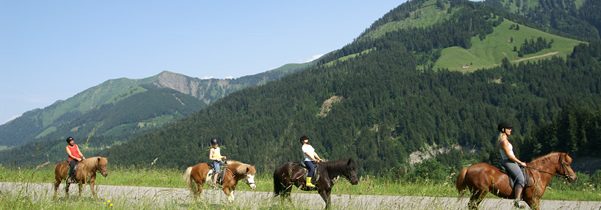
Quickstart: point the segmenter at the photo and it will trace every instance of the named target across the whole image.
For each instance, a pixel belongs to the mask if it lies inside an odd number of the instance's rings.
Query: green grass
[[[360,38],[367,38],[376,39],[380,37],[389,32],[397,31],[402,29],[415,28],[423,28],[434,25],[436,23],[444,21],[455,13],[457,9],[451,10],[453,11],[449,14],[446,9],[451,5],[445,5],[445,9],[440,9],[436,7],[436,0],[431,0],[424,3],[422,7],[411,13],[410,17],[402,20],[398,21],[389,22],[364,35]]]
[[[450,197],[456,197],[458,194],[454,186],[454,176],[449,176],[445,180],[436,182],[430,181],[425,181],[411,182],[395,180],[390,178],[379,178],[371,176],[363,176],[360,181],[359,185],[351,185],[345,178],[340,178],[336,183],[332,193],[337,194],[366,195],[388,195],[411,196]],[[102,185],[141,186],[156,187],[179,188],[187,187],[182,179],[182,171],[171,169],[145,169],[109,168],[109,174],[107,177],[97,176],[97,184]],[[558,181],[554,182],[552,186],[548,188],[544,195],[543,199],[558,200],[576,200],[601,201],[601,189],[596,189],[594,186],[577,189],[572,185],[564,183],[556,177]],[[47,166],[38,170],[34,169],[8,169],[0,166],[0,182],[52,183],[54,178],[53,166]],[[257,191],[269,192],[273,192],[273,182],[269,173],[260,173],[255,180],[257,184]],[[246,183],[242,182],[238,184],[238,190],[251,190]],[[306,192],[294,189],[292,193],[315,193],[313,192]],[[488,197],[495,198],[494,194]],[[209,189],[208,184],[204,188]]]
[[[572,52],[574,47],[582,42],[577,40],[566,38],[540,31],[520,24],[520,30],[510,30],[509,28],[514,22],[507,20],[495,28],[493,33],[488,35],[482,40],[475,36],[471,40],[472,46],[468,50],[460,47],[451,47],[443,49],[440,57],[435,63],[434,68],[447,68],[454,71],[470,72],[478,69],[495,67],[501,63],[502,59],[506,57],[514,63],[526,61],[534,61],[549,58],[553,56],[558,56],[565,57]],[[513,51],[514,46],[519,48],[526,39],[536,39],[538,36],[548,40],[553,40],[552,48],[546,49],[536,53],[524,55],[523,57],[518,57],[517,52]],[[509,43],[511,38],[513,38],[513,42]]]
[[[338,59],[331,61],[325,64],[324,65],[324,66],[329,67],[336,65],[338,63],[344,62],[350,59],[360,56],[365,55],[377,49],[375,48],[371,48],[358,53],[352,54],[338,58]]]

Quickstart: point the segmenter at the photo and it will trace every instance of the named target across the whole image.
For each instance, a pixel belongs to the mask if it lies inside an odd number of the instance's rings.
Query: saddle
[[[225,167],[227,164],[228,163],[224,161],[223,164],[223,166],[220,171],[216,172],[212,166],[213,165],[209,164],[211,168],[208,172],[207,175],[207,177],[212,177],[213,175],[213,174],[217,173],[217,183],[218,185],[222,185],[223,183],[224,172]]]

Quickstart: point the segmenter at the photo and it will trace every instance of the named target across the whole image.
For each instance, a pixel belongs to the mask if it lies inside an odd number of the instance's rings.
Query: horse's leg
[[[66,181],[65,190],[66,198],[69,198],[69,192],[70,184],[68,180]]]
[[[524,201],[529,205],[531,209],[535,210],[539,210],[540,208],[540,198],[525,198]]]
[[[83,183],[79,182],[78,182],[79,196],[81,199],[83,187]]]
[[[92,195],[96,200],[98,198],[96,193],[95,190],[95,177],[93,174],[89,182],[90,187]]]
[[[326,204],[325,209],[330,209],[331,201],[331,195],[330,197],[331,189],[329,188],[327,189],[320,189],[319,192],[320,195]]]
[[[232,202],[234,200],[233,195],[233,190],[230,190],[230,188],[225,186],[223,186],[223,191],[226,195],[229,202]]]
[[[203,187],[203,183],[201,180],[200,182],[196,182],[193,184],[196,184],[196,189],[194,189],[194,196],[196,200],[202,193]]]
[[[486,191],[478,190],[474,190],[471,197],[468,205],[469,209],[478,209],[478,207],[481,202],[487,193]]]
[[[54,190],[53,199],[56,199],[58,194],[57,192],[61,182],[62,181],[60,177],[58,176],[56,176],[55,179],[55,181],[53,185],[54,185]]]

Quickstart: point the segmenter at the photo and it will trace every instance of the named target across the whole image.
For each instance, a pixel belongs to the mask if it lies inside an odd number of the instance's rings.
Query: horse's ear
[[[246,173],[248,173],[250,171],[250,167],[247,166],[246,169]]]
[[[353,163],[353,159],[351,158],[349,158],[347,164],[347,165],[351,165]]]

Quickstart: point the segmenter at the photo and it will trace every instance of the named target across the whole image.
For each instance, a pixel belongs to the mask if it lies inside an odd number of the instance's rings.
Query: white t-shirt
[[[314,148],[310,145],[308,144],[304,144],[302,147],[302,149],[304,157],[304,161],[312,161],[312,157],[314,156],[315,152]]]

